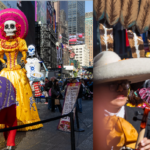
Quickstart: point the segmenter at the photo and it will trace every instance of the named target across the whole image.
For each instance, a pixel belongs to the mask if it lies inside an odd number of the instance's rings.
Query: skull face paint
[[[9,20],[5,22],[4,25],[4,30],[6,34],[6,36],[15,36],[16,28],[16,22],[12,20]]]

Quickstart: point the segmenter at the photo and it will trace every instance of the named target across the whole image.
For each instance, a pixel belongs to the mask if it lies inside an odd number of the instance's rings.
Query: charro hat
[[[19,37],[23,39],[27,36],[28,30],[28,21],[26,17],[23,12],[17,9],[12,8],[8,8],[8,9],[1,10],[0,13],[0,27],[2,27],[2,24],[5,24],[3,23],[9,20],[12,20],[19,24],[21,26],[21,30],[19,36]],[[3,31],[0,30],[0,39],[6,39],[6,36],[5,38],[1,32]]]
[[[100,53],[94,58],[93,76],[94,74],[94,84],[109,82],[120,80],[128,80],[132,82],[130,83],[133,83],[145,81],[145,80],[150,78],[150,59],[146,58],[134,58],[123,60],[114,52],[110,51],[104,51]]]

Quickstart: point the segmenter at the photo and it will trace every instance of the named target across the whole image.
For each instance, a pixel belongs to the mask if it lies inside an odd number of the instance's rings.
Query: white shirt
[[[118,113],[112,113],[106,110],[104,110],[104,115],[107,116],[111,116],[115,115],[122,118],[125,118],[125,106],[122,106],[122,107]]]

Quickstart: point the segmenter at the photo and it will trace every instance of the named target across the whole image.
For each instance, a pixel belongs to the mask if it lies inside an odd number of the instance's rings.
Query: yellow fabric
[[[114,116],[108,116],[104,118],[104,122],[105,128],[108,132],[107,137],[107,145],[110,146],[114,146],[114,147],[116,146],[116,148],[125,146],[133,149],[135,148],[135,145],[137,140],[138,134],[135,128],[128,122],[124,119],[120,117]],[[110,145],[112,144],[112,143],[111,143],[113,140],[113,144],[116,143],[114,144],[116,145]]]
[[[29,123],[33,123],[40,120],[34,98],[33,97],[32,92],[28,79],[26,75],[26,71],[25,69],[21,69],[20,65],[17,64],[17,56],[19,51],[23,52],[27,51],[27,46],[25,40],[18,38],[19,42],[19,45],[15,48],[17,49],[9,50],[8,52],[8,49],[2,49],[0,41],[0,58],[3,58],[1,57],[5,52],[5,54],[7,58],[7,68],[5,68],[0,72],[0,76],[1,76],[5,77],[11,81],[16,89],[16,91],[17,95],[16,100],[18,103],[19,104],[16,109],[17,113],[17,124],[20,125],[26,124]],[[24,128],[23,129],[19,129],[19,131],[26,131],[34,129],[37,129],[44,126],[41,124],[37,125],[36,125]],[[4,125],[0,125],[0,129],[4,128]],[[24,56],[23,55],[24,59],[26,57],[25,55],[27,54],[23,54]],[[32,103],[33,101],[33,105]]]
[[[137,106],[130,103],[127,103],[126,106],[132,107],[136,107]]]

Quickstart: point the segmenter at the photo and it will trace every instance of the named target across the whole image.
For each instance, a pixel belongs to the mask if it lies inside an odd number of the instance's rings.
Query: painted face
[[[5,22],[4,25],[4,31],[6,34],[6,36],[15,36],[15,32],[17,31],[16,28],[16,22],[12,20],[9,20]]]
[[[29,45],[28,48],[28,52],[30,57],[31,56],[35,55],[35,47],[33,45]]]

